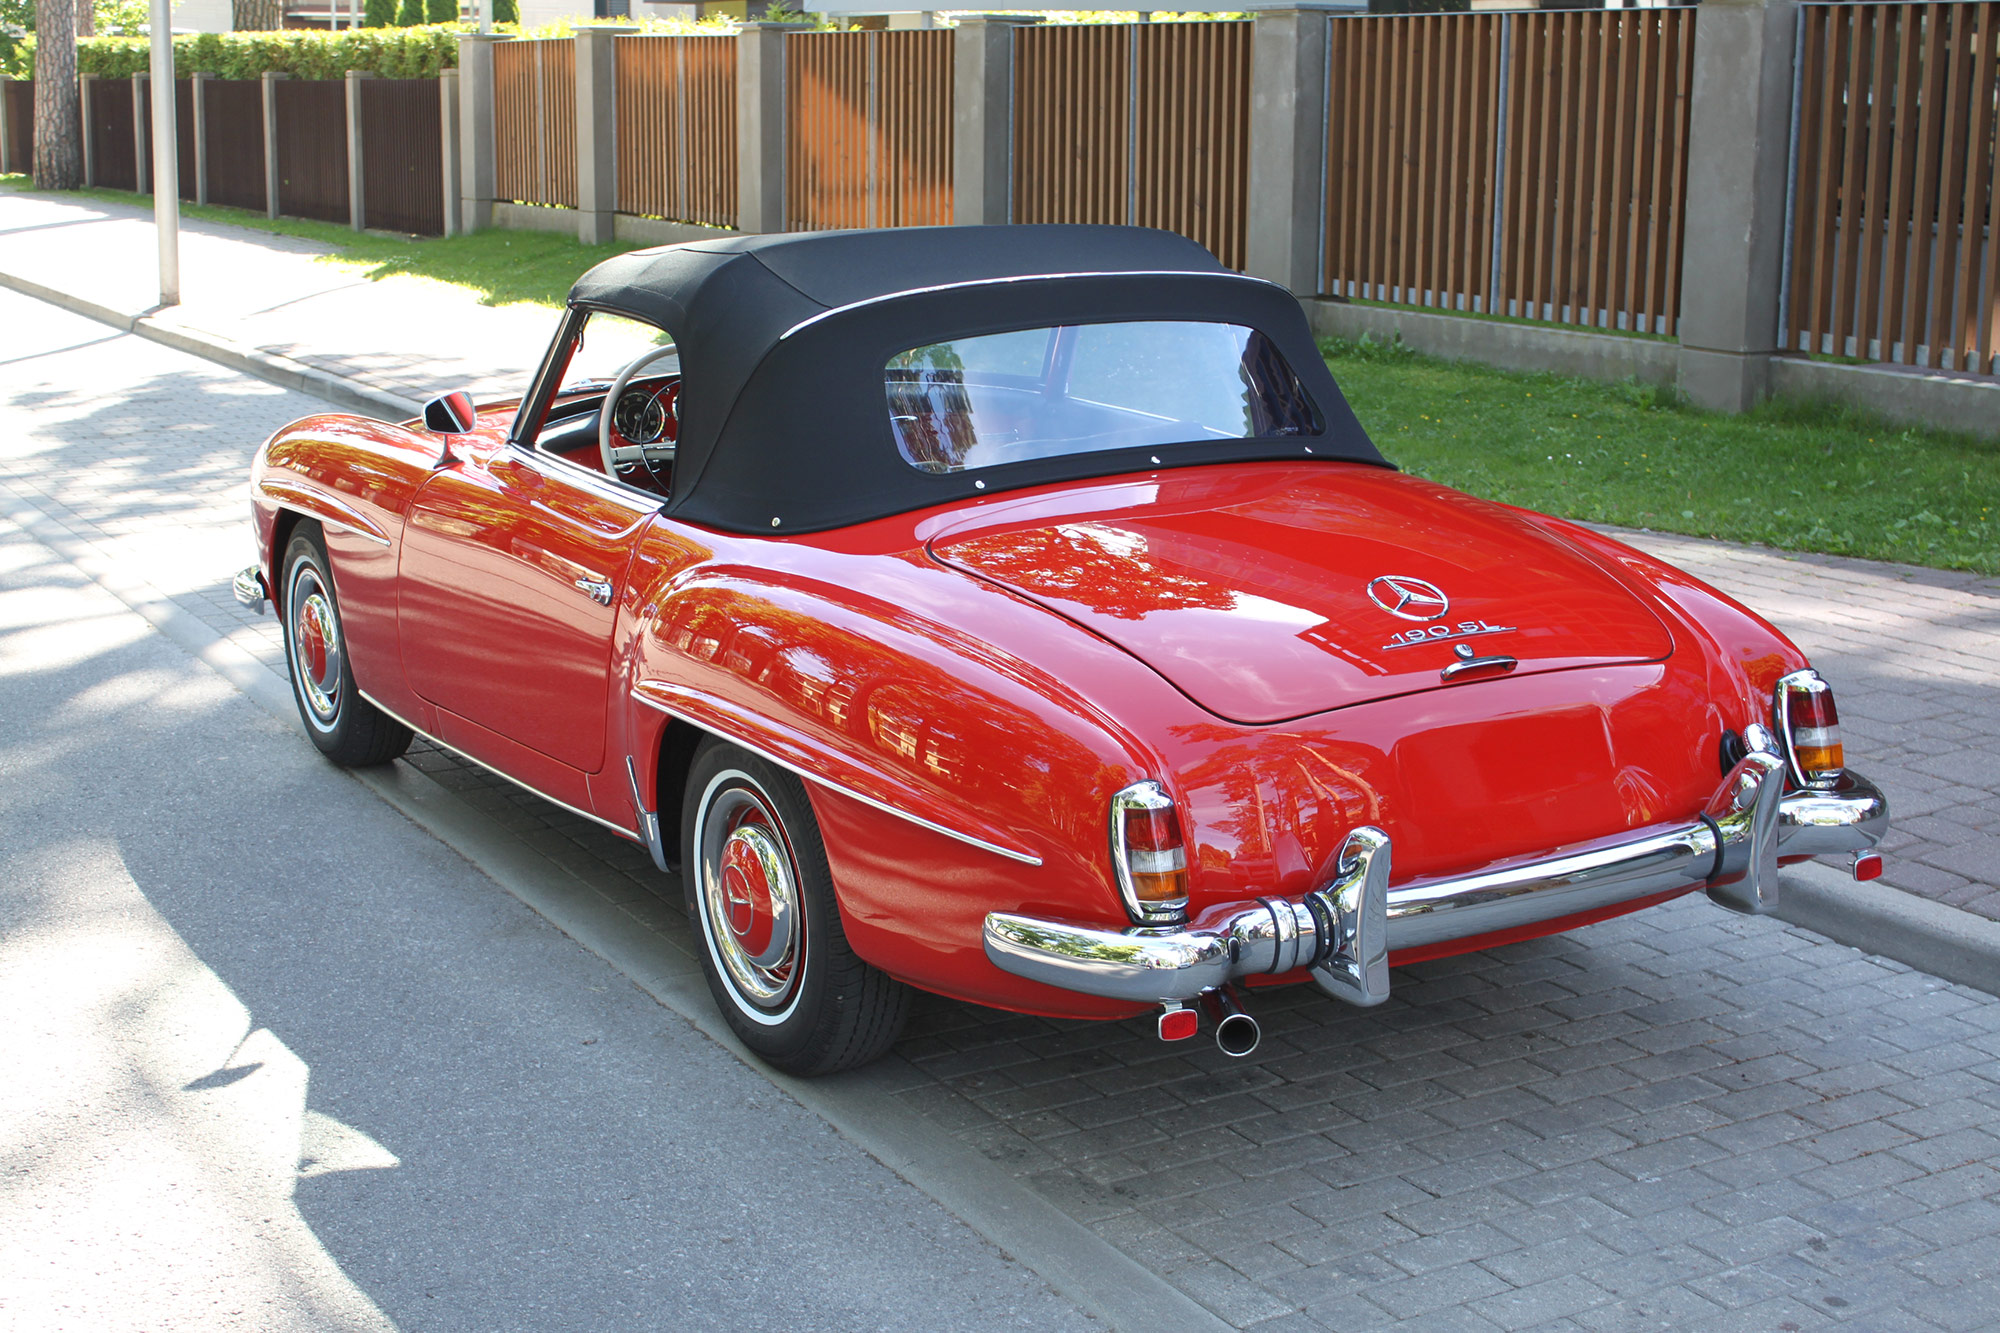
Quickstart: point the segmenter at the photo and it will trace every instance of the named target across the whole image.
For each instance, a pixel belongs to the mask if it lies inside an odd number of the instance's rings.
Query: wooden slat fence
[[[1329,26],[1328,157],[1323,291],[1343,296],[1484,312],[1492,308],[1496,162],[1502,119],[1501,86],[1508,16],[1483,14],[1380,17],[1331,22]]]
[[[1240,269],[1246,260],[1250,27],[1246,22],[1055,26],[1023,29],[1016,34],[1013,217],[1016,222],[1136,223],[1173,229],[1205,245],[1224,263]]]
[[[524,203],[569,207],[576,205],[575,42],[571,38],[505,41],[494,45],[496,193],[499,198]]]
[[[442,166],[442,113],[439,84],[435,79],[369,79],[360,81],[363,189],[366,226],[424,235],[442,235],[444,218]]]
[[[89,99],[89,132],[91,143],[91,172],[88,184],[104,188],[133,191],[137,185],[131,80],[99,78],[85,81],[86,94]]]
[[[1982,373],[2000,373],[2000,246],[1994,233],[2000,166],[2000,3],[1881,4],[1802,6],[1782,342],[1787,349]]]
[[[952,33],[940,31],[789,33],[786,40],[786,215],[788,228],[798,230],[874,226],[943,225],[952,222]]]
[[[615,37],[619,212],[727,227],[735,226],[738,202],[737,65],[736,38],[725,36]]]
[[[205,100],[207,143],[208,194],[210,203],[263,211],[267,205],[261,84],[259,80],[231,80],[205,79],[201,81]],[[183,169],[192,173],[191,157]]]
[[[24,174],[32,172],[34,128],[33,79],[23,80],[8,80],[0,84],[0,95],[6,98],[5,116],[8,139],[7,152],[9,164],[13,170]]]
[[[1343,296],[1671,335],[1677,322],[1694,9],[1663,9],[1331,18],[1330,25],[1327,227],[1322,291]]]
[[[344,80],[285,80],[275,82],[275,145],[279,168],[279,207],[284,215],[341,223],[350,222],[345,87]]]

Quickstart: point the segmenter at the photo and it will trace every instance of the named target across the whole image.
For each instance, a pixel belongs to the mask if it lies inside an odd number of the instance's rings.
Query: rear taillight
[[[1845,765],[1836,706],[1831,689],[1814,671],[1808,670],[1788,674],[1778,682],[1775,704],[1776,721],[1797,782],[1810,787],[1834,786]]]
[[[1187,858],[1180,820],[1173,801],[1157,781],[1141,781],[1118,792],[1111,801],[1110,842],[1119,885],[1132,919],[1142,924],[1178,924],[1185,921],[1188,898]]]

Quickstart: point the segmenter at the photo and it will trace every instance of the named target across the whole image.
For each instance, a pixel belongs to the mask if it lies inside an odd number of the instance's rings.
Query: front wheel
[[[773,1067],[800,1076],[827,1074],[867,1063],[885,1053],[901,1033],[908,1006],[909,989],[855,956],[846,941],[820,834],[805,789],[796,777],[733,745],[711,739],[697,753],[689,777],[683,817],[683,863],[702,940],[701,960],[714,999],[736,1036]]]
[[[362,698],[355,683],[325,547],[318,525],[307,521],[294,532],[285,554],[278,601],[287,660],[295,700],[309,736],[325,755],[344,766],[357,767],[386,763],[408,750],[413,732]]]

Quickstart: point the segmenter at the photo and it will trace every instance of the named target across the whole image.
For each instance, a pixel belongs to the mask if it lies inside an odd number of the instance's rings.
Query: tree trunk
[[[35,95],[33,184],[39,189],[76,189],[83,185],[83,164],[75,34],[74,0],[37,0],[37,37],[34,61]]]
[[[268,31],[281,29],[283,25],[283,0],[232,0],[232,24],[235,31]]]
[[[79,38],[95,36],[94,14],[95,0],[73,0],[73,7],[75,11],[75,26],[76,34]]]

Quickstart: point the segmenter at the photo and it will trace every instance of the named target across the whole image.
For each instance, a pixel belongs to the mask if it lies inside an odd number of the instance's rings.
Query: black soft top
[[[689,521],[738,532],[812,532],[998,490],[1192,463],[1306,457],[1384,464],[1319,358],[1298,301],[1283,288],[1226,270],[1198,244],[1169,232],[1122,226],[1018,225],[913,228],[737,236],[631,252],[594,266],[572,288],[570,304],[635,317],[663,328],[681,353],[680,431],[669,512]],[[1273,340],[1325,417],[1324,434],[1092,452],[939,475],[917,470],[900,456],[892,436],[882,374],[890,358],[913,347],[969,336],[1059,324],[1134,320],[1201,320],[1244,325]]]

